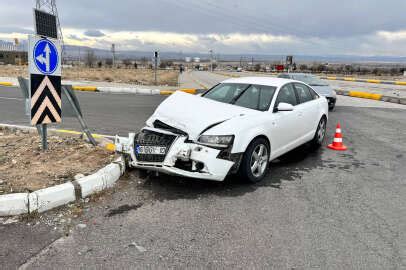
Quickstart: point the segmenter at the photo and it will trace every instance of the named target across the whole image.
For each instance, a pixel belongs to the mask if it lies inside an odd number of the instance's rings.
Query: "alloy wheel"
[[[267,147],[263,144],[258,144],[260,145],[257,145],[252,153],[250,163],[251,170],[252,174],[256,177],[260,177],[264,174],[267,167],[268,160],[269,160]]]

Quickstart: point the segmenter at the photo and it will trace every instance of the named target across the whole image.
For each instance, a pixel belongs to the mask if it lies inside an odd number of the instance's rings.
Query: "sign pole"
[[[41,127],[42,125],[41,131],[42,131],[41,133],[42,149],[44,151],[48,150],[47,133],[47,124],[42,124]]]
[[[154,72],[154,82],[156,86],[157,84],[157,58],[155,57]]]
[[[68,100],[71,105],[82,128],[82,129],[87,136],[91,144],[95,146],[97,145],[97,143],[91,133],[85,121],[81,115],[81,114],[75,104],[66,86],[62,86],[62,91],[64,91]]]
[[[158,61],[159,53],[160,52],[156,51],[154,53],[154,82],[156,86],[157,84],[157,75]]]

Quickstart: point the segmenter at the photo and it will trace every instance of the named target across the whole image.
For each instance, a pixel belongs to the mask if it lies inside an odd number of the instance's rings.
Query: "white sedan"
[[[307,84],[294,80],[266,77],[246,77],[226,80],[206,92],[201,96],[178,92],[165,99],[157,108],[152,116],[147,120],[146,125],[138,134],[130,133],[128,138],[116,137],[116,150],[129,156],[129,166],[141,169],[194,178],[223,181],[228,174],[237,173],[249,182],[258,182],[264,178],[270,161],[303,144],[310,142],[316,145],[321,145],[325,136],[328,113],[328,103],[325,97],[320,96]]]

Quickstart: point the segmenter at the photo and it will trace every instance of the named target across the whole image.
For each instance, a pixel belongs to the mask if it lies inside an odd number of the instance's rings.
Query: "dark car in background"
[[[323,81],[318,77],[314,75],[310,74],[302,73],[282,73],[277,76],[280,78],[292,79],[294,80],[301,81],[311,86],[318,94],[326,97],[328,101],[329,109],[332,110],[334,109],[336,101],[336,93],[329,84],[324,81]]]

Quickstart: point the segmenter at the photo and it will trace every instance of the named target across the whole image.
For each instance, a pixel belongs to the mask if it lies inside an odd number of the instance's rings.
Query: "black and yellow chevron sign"
[[[31,124],[35,125],[53,123],[61,123],[61,76],[42,75],[36,74],[30,74],[31,94]]]

